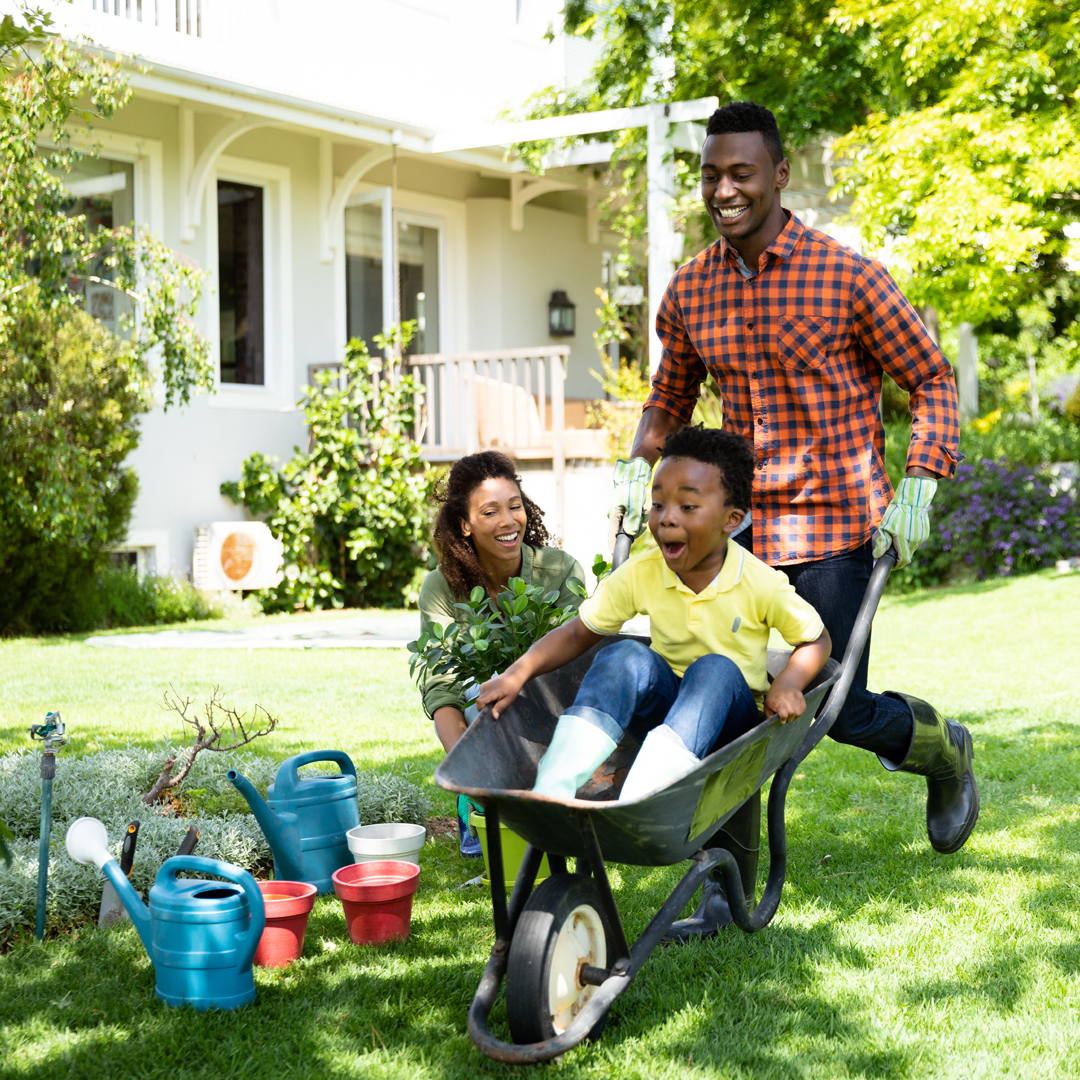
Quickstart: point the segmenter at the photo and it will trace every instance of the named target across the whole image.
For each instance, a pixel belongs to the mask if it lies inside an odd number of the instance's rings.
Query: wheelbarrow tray
[[[836,678],[840,666],[832,659],[805,692],[806,710],[800,719],[785,724],[772,717],[702,760],[699,764],[661,790],[632,801],[616,802],[617,792],[638,748],[628,736],[586,787],[591,798],[564,800],[533,793],[538,764],[549,744],[559,717],[571,704],[596,653],[626,636],[617,634],[601,642],[572,663],[529,682],[514,703],[495,720],[486,708],[436,770],[435,779],[442,788],[471,796],[486,807],[496,805],[500,821],[541,851],[560,856],[583,857],[581,817],[590,817],[605,862],[665,867],[686,859],[782,766],[802,744],[824,695]],[[780,673],[790,653],[769,649],[768,666],[770,677]]]

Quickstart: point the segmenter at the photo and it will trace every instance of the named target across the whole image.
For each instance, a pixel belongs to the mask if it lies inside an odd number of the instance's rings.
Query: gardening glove
[[[634,458],[629,461],[617,460],[613,475],[614,489],[609,510],[609,520],[614,523],[618,521],[618,515],[622,512],[621,523],[622,531],[635,538],[641,535],[647,524],[648,514],[646,509],[652,478],[652,468],[644,458]],[[616,523],[614,531],[619,531]]]
[[[936,491],[937,480],[929,477],[909,477],[902,479],[894,498],[887,508],[878,528],[873,547],[874,559],[880,558],[888,549],[891,543],[895,544],[898,554],[897,569],[909,564],[915,552],[930,537],[929,510]]]

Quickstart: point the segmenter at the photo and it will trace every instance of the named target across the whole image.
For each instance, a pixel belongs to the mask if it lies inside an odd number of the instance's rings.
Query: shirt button
[[[758,378],[758,374],[755,370],[751,370],[753,371],[750,371],[749,376],[752,380]]]
[[[748,321],[747,324],[747,328],[752,330],[754,325],[753,321]]]
[[[756,421],[759,425],[763,424],[763,418],[761,417],[757,417]]]

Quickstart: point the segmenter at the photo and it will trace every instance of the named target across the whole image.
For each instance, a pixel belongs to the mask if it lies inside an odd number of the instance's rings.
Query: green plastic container
[[[505,887],[508,892],[512,889],[525,854],[527,843],[524,839],[504,825],[500,823],[505,880]],[[485,872],[482,878],[485,885],[491,886],[485,815],[470,812],[470,822],[480,841],[484,860]],[[551,876],[546,854],[541,862],[536,879],[537,883]]]

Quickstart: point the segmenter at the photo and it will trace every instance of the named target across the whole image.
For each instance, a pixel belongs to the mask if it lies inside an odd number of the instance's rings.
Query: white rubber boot
[[[596,725],[578,716],[564,714],[559,719],[549,747],[540,762],[533,791],[558,798],[573,799],[579,787],[589,779],[597,767],[605,761],[618,745]]]
[[[674,729],[665,725],[660,725],[649,732],[641,746],[621,790],[619,801],[628,801],[640,798],[666,786],[677,777],[683,775],[701,761],[690,752]]]

